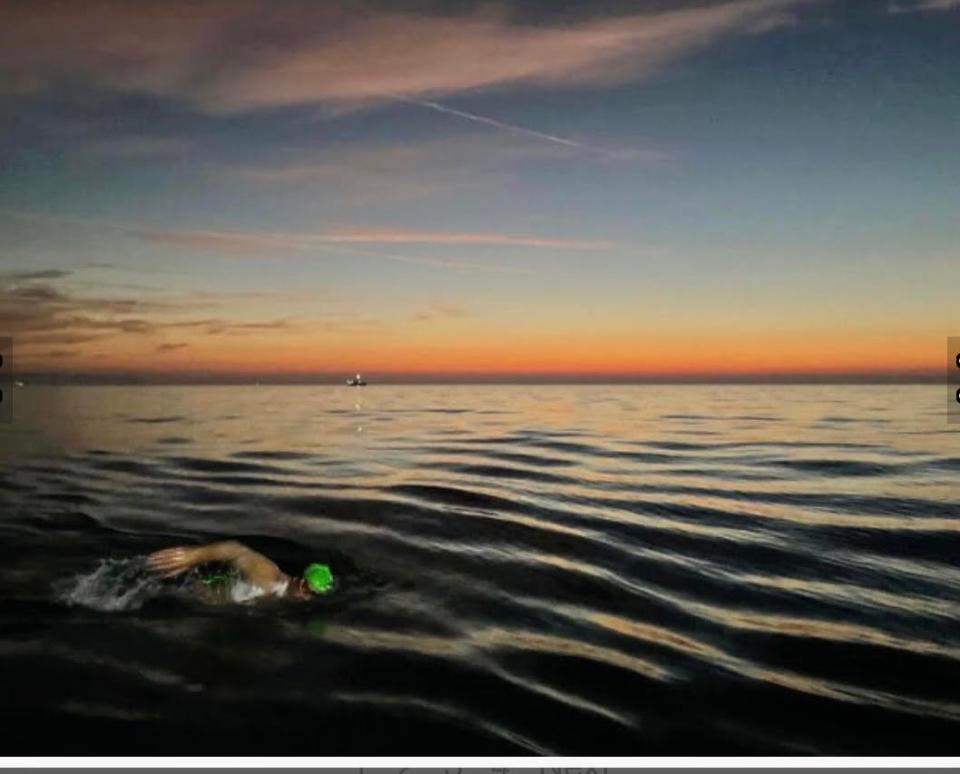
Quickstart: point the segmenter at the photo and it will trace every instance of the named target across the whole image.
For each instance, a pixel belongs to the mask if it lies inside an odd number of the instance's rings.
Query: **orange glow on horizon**
[[[70,357],[46,358],[24,352],[17,367],[25,372],[132,372],[148,374],[206,374],[293,375],[353,373],[385,373],[425,376],[436,374],[470,376],[550,375],[683,377],[704,375],[735,376],[793,374],[858,374],[937,371],[942,368],[942,333],[927,331],[908,333],[900,332],[850,333],[844,336],[825,333],[739,336],[717,333],[707,337],[688,334],[544,334],[496,338],[473,335],[447,341],[396,333],[350,341],[335,337],[325,340],[305,334],[262,335],[222,338],[198,337],[171,351],[158,351],[156,344],[124,338],[108,349],[103,345]]]

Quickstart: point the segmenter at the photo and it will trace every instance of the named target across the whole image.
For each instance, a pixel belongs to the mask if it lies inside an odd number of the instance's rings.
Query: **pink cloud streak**
[[[170,0],[130,3],[123,0],[8,0],[0,5],[0,74],[8,92],[39,91],[70,79],[101,87],[140,91],[185,100],[205,110],[233,112],[298,104],[380,102],[400,97],[423,101],[468,90],[522,84],[573,85],[624,82],[645,76],[662,63],[724,35],[761,29],[792,0],[739,0],[686,9],[641,13],[552,25],[518,24],[506,9],[489,7],[457,16],[397,12],[293,0],[277,3],[264,0]],[[565,144],[577,142],[539,132]]]

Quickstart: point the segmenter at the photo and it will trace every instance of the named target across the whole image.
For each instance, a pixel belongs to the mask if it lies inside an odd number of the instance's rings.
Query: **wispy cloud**
[[[166,342],[164,343],[160,343],[157,347],[157,351],[161,353],[179,350],[185,348],[190,345],[184,342]]]
[[[327,231],[315,238],[331,242],[393,243],[468,245],[495,245],[574,250],[603,250],[613,248],[614,242],[602,241],[556,238],[483,232],[451,232],[393,228],[361,227],[339,227]]]
[[[282,56],[275,50],[270,58],[239,71],[221,72],[206,82],[193,96],[212,109],[230,110],[319,102],[378,102],[396,95],[424,101],[437,109],[434,97],[475,89],[517,84],[586,84],[626,81],[645,75],[661,63],[724,34],[751,26],[784,4],[775,0],[741,0],[682,10],[619,16],[556,26],[516,23],[507,10],[488,8],[461,16],[366,12],[318,22],[290,13],[271,30],[291,45]],[[300,35],[291,35],[288,23],[306,23]],[[543,138],[571,142],[542,132]]]
[[[916,12],[934,12],[955,10],[960,8],[960,0],[916,0],[916,2],[898,2],[890,3],[887,7],[887,12],[892,15]]]
[[[141,346],[150,345],[161,351],[173,350],[162,338],[167,334],[186,331],[203,336],[232,336],[258,333],[287,332],[295,328],[297,323],[288,318],[257,320],[217,317],[198,317],[197,313],[206,306],[216,306],[217,294],[208,294],[208,298],[186,296],[151,299],[81,295],[52,282],[71,273],[50,271],[40,272],[14,272],[0,275],[0,330],[15,337],[20,355],[53,357],[50,347],[62,348],[133,337]]]
[[[181,304],[208,307],[216,307],[241,305],[245,309],[260,304],[272,304],[283,303],[287,304],[306,303],[312,304],[323,303],[338,303],[341,299],[333,293],[322,288],[305,287],[296,289],[284,290],[230,291],[193,291],[176,297]]]
[[[430,241],[447,244],[467,244],[462,241],[455,241],[455,235],[433,234],[433,240],[426,237],[433,232],[408,232],[419,237],[414,239],[357,238],[361,235],[318,234],[289,232],[256,232],[189,230],[155,230],[135,225],[90,219],[56,216],[12,210],[0,210],[0,214],[10,217],[18,217],[33,222],[104,231],[164,246],[229,256],[274,257],[285,254],[325,252],[359,256],[416,265],[425,265],[451,269],[501,273],[527,273],[524,268],[476,261],[407,255],[355,247],[344,242],[417,242]],[[514,237],[527,240],[527,246],[545,246],[551,241],[530,237]],[[501,240],[511,238],[504,235],[488,235],[488,244],[505,244]],[[578,243],[574,239],[571,244],[580,245],[574,249],[586,249],[587,242]],[[467,234],[476,241],[481,235]]]
[[[0,330],[15,337],[18,361],[21,367],[38,371],[60,371],[77,367],[98,369],[105,360],[116,360],[118,356],[141,363],[148,370],[158,363],[152,357],[163,355],[162,368],[175,367],[184,362],[175,354],[189,348],[197,357],[209,359],[225,352],[239,355],[248,344],[247,337],[262,348],[271,340],[301,342],[315,336],[368,335],[380,325],[376,320],[334,309],[319,311],[314,303],[302,308],[305,315],[251,319],[248,308],[242,307],[218,316],[202,316],[205,306],[219,306],[220,294],[188,294],[166,298],[162,301],[144,301],[134,298],[120,299],[80,295],[44,282],[15,283],[0,278]],[[223,293],[223,298],[230,299],[243,294]]]
[[[264,256],[268,257],[290,252],[323,252],[359,256],[409,264],[433,266],[451,269],[515,273],[523,271],[515,267],[454,259],[412,256],[388,252],[362,249],[339,243],[345,241],[370,241],[366,240],[344,240],[311,234],[269,234],[234,232],[182,231],[130,231],[131,235],[156,244],[228,255]]]
[[[364,142],[334,143],[318,149],[289,152],[279,156],[217,165],[213,171],[244,184],[296,187],[306,192],[335,190],[339,202],[401,201],[469,194],[501,190],[515,182],[518,175],[537,167],[568,163],[580,156],[604,163],[642,167],[659,167],[679,160],[677,149],[634,144],[628,149],[615,149],[606,154],[588,154],[568,145],[542,141],[522,133],[463,131],[458,130],[428,139],[384,144]]]
[[[99,87],[155,94],[188,101],[207,111],[236,111],[301,104],[382,102],[398,94],[438,108],[437,98],[473,89],[529,84],[589,84],[623,82],[644,76],[666,61],[727,34],[754,30],[789,4],[788,0],[744,0],[556,24],[520,22],[501,5],[458,15],[386,11],[363,5],[323,4],[301,0],[172,0],[147,4],[108,0],[78,4],[46,0],[10,1],[0,6],[0,64],[7,90],[19,93],[49,89],[69,80]],[[576,142],[537,130],[528,130],[552,142]]]
[[[127,234],[144,241],[171,247],[177,247],[219,253],[263,255],[302,250],[307,244],[304,240],[281,234],[263,234],[247,232],[226,232],[194,230],[190,231],[160,230],[149,230],[129,228]]]
[[[412,316],[412,319],[417,322],[422,322],[439,319],[461,318],[471,316],[471,312],[462,303],[442,300],[435,300],[415,311]]]
[[[72,273],[71,271],[58,269],[15,272],[11,272],[0,274],[0,279],[4,279],[16,281],[47,280],[54,280],[69,277]]]

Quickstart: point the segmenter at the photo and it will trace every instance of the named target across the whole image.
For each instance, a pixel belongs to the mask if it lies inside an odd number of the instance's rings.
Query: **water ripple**
[[[71,403],[55,392],[23,391],[29,421],[4,435],[15,452],[0,472],[0,572],[5,688],[26,722],[56,723],[73,750],[132,736],[178,752],[200,749],[185,728],[207,728],[212,739],[241,739],[255,716],[278,749],[318,754],[360,742],[376,724],[385,753],[442,739],[470,746],[464,753],[564,754],[589,752],[725,754],[927,754],[953,749],[960,722],[956,675],[960,669],[960,456],[933,405],[941,396],[923,388],[421,387],[372,387],[362,394],[330,388],[202,388],[117,392],[84,390]],[[329,561],[341,581],[336,594],[310,605],[214,607],[146,578],[135,558],[162,546],[224,538],[242,539],[295,574],[311,561]],[[306,717],[331,730],[320,743]]]

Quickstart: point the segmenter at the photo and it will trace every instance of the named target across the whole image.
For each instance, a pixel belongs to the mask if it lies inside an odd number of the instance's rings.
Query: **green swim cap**
[[[313,592],[318,594],[325,593],[331,590],[333,585],[333,575],[328,565],[317,563],[313,563],[308,566],[302,575]]]

